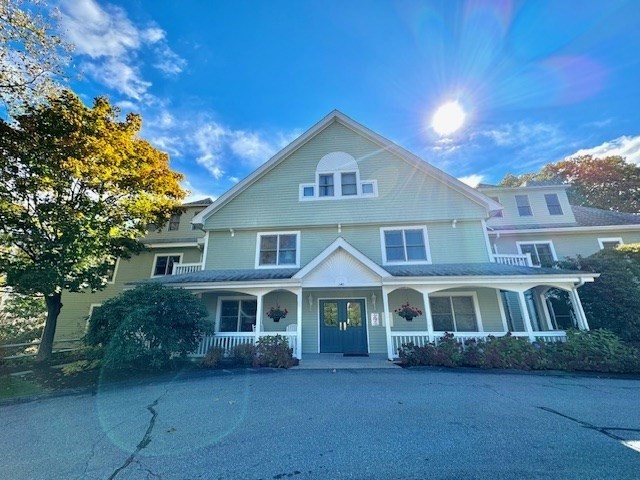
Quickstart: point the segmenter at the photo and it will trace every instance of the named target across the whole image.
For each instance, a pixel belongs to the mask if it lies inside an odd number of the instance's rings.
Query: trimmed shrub
[[[205,368],[209,368],[213,369],[218,367],[225,354],[225,349],[221,347],[211,347],[206,353],[204,357],[200,359],[199,363],[201,367]]]
[[[207,311],[200,299],[183,289],[170,288],[155,284],[147,284],[123,292],[117,296],[108,300],[99,308],[95,309],[89,321],[89,326],[85,341],[88,345],[101,345],[105,347],[104,366],[110,368],[127,368],[160,369],[173,366],[176,359],[182,359],[197,348],[202,335],[211,330],[211,324],[205,320]]]
[[[256,345],[256,352],[253,361],[253,367],[289,368],[298,364],[298,361],[292,356],[293,350],[289,346],[286,338],[280,335],[266,336],[259,339]]]
[[[232,360],[235,365],[247,367],[252,365],[254,358],[256,354],[256,348],[253,344],[249,343],[244,343],[235,346],[232,350],[231,355]]]

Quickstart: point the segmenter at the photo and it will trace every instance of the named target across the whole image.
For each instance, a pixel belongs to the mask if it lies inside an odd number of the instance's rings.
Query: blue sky
[[[640,2],[616,0],[488,1],[324,1],[61,0],[58,4],[66,37],[76,45],[71,87],[89,103],[94,96],[106,95],[124,110],[143,114],[143,137],[171,155],[171,167],[186,175],[185,187],[196,197],[218,196],[334,108],[466,182],[498,182],[507,172],[522,173],[578,153],[620,154],[640,164],[640,94],[640,36],[636,27],[640,19]],[[456,99],[468,113],[464,127],[449,138],[440,138],[429,125],[437,106]]]

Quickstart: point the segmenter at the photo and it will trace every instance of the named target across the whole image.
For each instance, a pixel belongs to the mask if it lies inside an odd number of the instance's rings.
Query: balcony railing
[[[493,254],[493,262],[507,265],[520,266],[533,266],[531,259],[531,255],[529,253],[525,254]]]
[[[189,273],[197,272],[202,270],[202,263],[174,263],[172,273],[173,275]]]

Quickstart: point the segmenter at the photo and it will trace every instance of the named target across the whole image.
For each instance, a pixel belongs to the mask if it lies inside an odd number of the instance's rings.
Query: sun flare
[[[433,115],[431,126],[438,135],[443,136],[449,135],[461,128],[465,121],[466,114],[460,104],[456,101],[451,101],[440,106]]]

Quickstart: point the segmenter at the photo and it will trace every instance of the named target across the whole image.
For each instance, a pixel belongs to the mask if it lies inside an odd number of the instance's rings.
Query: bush
[[[225,354],[225,349],[221,347],[211,347],[202,359],[200,359],[199,364],[204,368],[209,368],[213,369],[218,367]]]
[[[232,360],[235,365],[248,367],[247,366],[252,366],[254,358],[256,354],[256,348],[253,344],[249,343],[244,343],[235,346],[232,350],[231,355]]]
[[[62,367],[62,373],[67,376],[74,375],[82,372],[89,371],[93,370],[101,366],[101,360],[97,359],[92,360],[78,360]]]
[[[104,366],[110,368],[126,368],[159,369],[173,366],[176,359],[184,358],[197,348],[202,335],[212,330],[210,323],[206,322],[207,312],[201,301],[186,290],[165,287],[157,284],[147,284],[123,292],[117,296],[104,302],[100,308],[95,309],[89,321],[89,325],[85,341],[89,345],[101,345],[105,347]]]
[[[259,339],[256,345],[256,352],[253,361],[253,367],[288,368],[298,364],[297,359],[292,358],[293,349],[289,347],[286,337],[279,335],[273,336],[266,336]]]
[[[488,336],[486,340],[469,340],[462,344],[456,341],[451,334],[446,334],[437,345],[429,344],[419,348],[412,343],[403,345],[398,351],[402,364],[408,366],[445,366],[450,367],[461,366],[487,368],[516,369],[550,369],[574,371],[617,372],[623,373],[640,372],[640,351],[623,343],[614,333],[604,330],[584,331],[568,330],[566,342],[552,343],[530,343],[527,339],[514,337],[509,334],[499,337]]]

